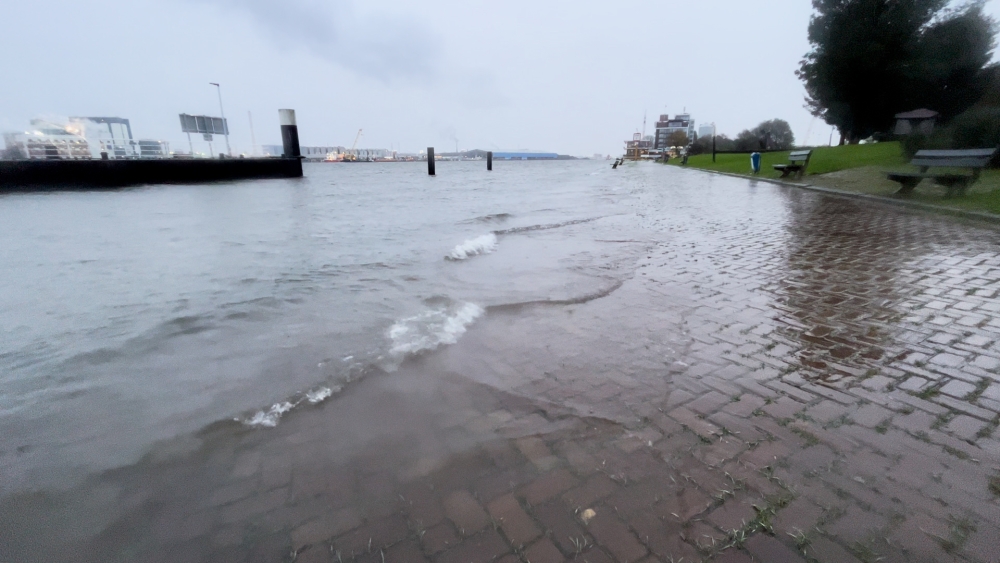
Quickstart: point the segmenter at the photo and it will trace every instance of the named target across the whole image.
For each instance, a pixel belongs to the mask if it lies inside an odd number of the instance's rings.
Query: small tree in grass
[[[667,139],[667,145],[670,147],[685,147],[689,144],[689,139],[685,131],[678,130],[670,134]]]

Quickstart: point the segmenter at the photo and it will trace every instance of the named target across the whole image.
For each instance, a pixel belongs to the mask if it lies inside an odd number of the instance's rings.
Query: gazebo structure
[[[912,111],[901,113],[895,115],[896,123],[893,133],[897,135],[909,135],[913,133],[920,133],[926,135],[932,134],[939,113],[935,111],[927,109],[918,109]]]

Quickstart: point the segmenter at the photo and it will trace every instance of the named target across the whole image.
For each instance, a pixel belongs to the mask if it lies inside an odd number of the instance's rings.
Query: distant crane
[[[362,134],[363,129],[359,129],[353,144],[349,152],[344,156],[343,161],[350,161],[355,162],[359,160],[355,152],[358,142]]]

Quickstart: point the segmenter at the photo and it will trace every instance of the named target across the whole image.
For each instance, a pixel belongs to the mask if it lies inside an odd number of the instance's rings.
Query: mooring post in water
[[[427,147],[428,173],[429,175],[433,176],[435,175],[435,171],[434,148],[432,147]]]
[[[493,159],[493,152],[491,151],[487,151],[487,169],[488,171],[492,171]]]
[[[286,158],[300,158],[301,152],[295,114],[295,111],[291,109],[279,109],[279,119],[283,144],[283,156]]]

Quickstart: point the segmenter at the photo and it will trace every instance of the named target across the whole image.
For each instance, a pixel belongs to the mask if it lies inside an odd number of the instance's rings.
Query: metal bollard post
[[[427,147],[428,171],[429,176],[435,176],[434,148],[432,147]]]
[[[488,150],[487,155],[487,169],[488,171],[492,171],[493,159],[493,152]]]
[[[299,158],[301,155],[296,119],[294,110],[290,109],[279,109],[279,119],[283,144],[283,156],[286,158]]]

